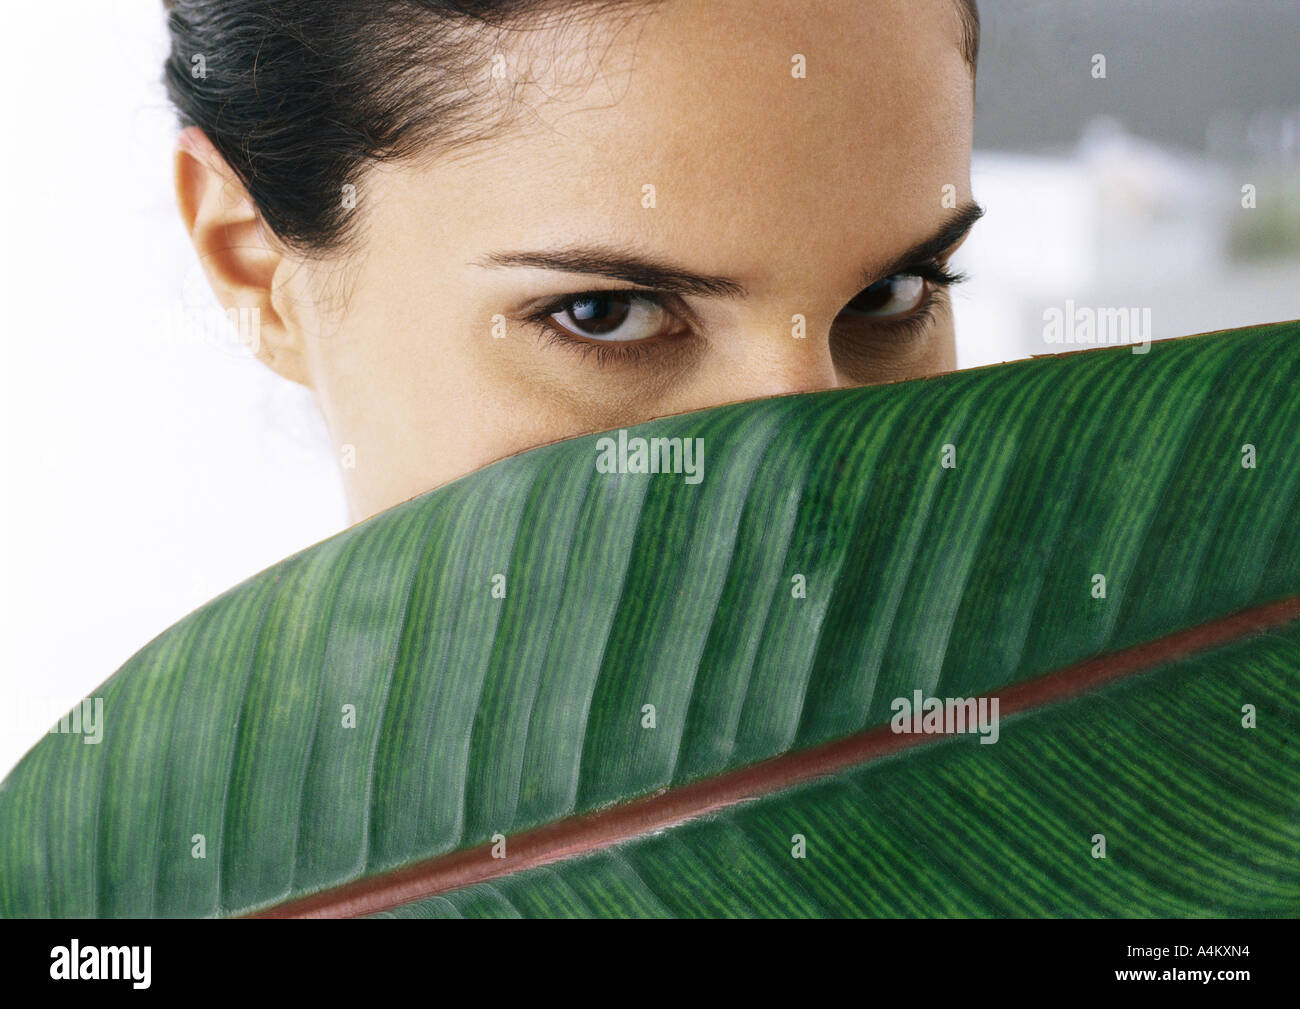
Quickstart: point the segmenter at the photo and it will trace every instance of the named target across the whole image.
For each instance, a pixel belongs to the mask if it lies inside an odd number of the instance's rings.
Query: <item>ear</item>
[[[257,322],[256,356],[284,378],[309,385],[303,334],[288,308],[292,302],[282,281],[298,264],[290,260],[263,223],[248,192],[200,128],[189,126],[180,132],[174,156],[175,188],[181,216],[211,287],[225,310],[255,309]]]

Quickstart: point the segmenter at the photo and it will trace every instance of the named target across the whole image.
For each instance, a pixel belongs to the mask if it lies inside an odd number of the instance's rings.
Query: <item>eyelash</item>
[[[550,323],[550,317],[582,298],[616,294],[641,297],[671,312],[667,299],[656,292],[642,289],[603,289],[570,293],[556,298],[521,319],[530,326],[548,346],[558,346],[580,355],[584,360],[593,356],[599,365],[640,361],[652,354],[662,351],[667,340],[646,340],[626,343],[585,340],[567,333]],[[935,258],[889,276],[915,276],[927,281],[926,295],[920,306],[908,315],[891,321],[869,324],[897,339],[904,340],[922,334],[934,320],[934,310],[947,289],[968,279],[968,274],[950,271]],[[870,317],[861,317],[864,323]]]

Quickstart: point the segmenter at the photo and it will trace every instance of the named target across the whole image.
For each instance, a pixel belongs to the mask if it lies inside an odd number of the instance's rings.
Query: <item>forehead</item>
[[[629,12],[543,32],[506,55],[511,111],[509,125],[490,139],[426,166],[421,184],[429,199],[450,207],[490,245],[536,248],[568,242],[619,240],[684,264],[759,285],[773,269],[823,269],[806,256],[810,246],[859,260],[874,249],[887,253],[926,235],[943,215],[939,196],[946,183],[967,195],[972,108],[972,74],[962,55],[960,22],[952,0],[668,0]],[[771,248],[755,249],[758,234]],[[789,250],[788,263],[774,252]]]

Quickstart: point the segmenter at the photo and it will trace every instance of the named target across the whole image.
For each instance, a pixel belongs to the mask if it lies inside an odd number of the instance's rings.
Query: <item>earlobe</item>
[[[293,266],[263,224],[255,205],[244,186],[200,129],[188,126],[178,136],[174,160],[176,198],[181,218],[214,293],[226,311],[251,312],[256,322],[252,349],[257,357],[279,374],[300,384],[308,384],[302,337],[293,321],[278,309],[284,302],[284,293],[276,288],[284,279],[283,269]]]

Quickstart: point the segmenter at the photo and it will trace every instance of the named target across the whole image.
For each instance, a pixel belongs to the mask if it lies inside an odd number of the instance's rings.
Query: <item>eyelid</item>
[[[631,353],[634,348],[642,352],[648,352],[668,344],[696,336],[703,328],[698,315],[677,294],[642,288],[597,288],[572,292],[549,299],[538,308],[526,311],[516,318],[541,332],[552,342],[561,341],[579,348],[595,347],[599,348],[622,347],[625,353]],[[618,295],[640,298],[655,305],[668,315],[675,325],[673,331],[667,334],[634,341],[604,341],[575,334],[554,325],[552,316],[574,302],[585,298]]]
[[[594,355],[601,366],[608,365],[612,359],[620,362],[639,361],[666,341],[652,338],[638,341],[604,342],[582,338],[541,322],[536,325],[539,337],[549,345],[558,346],[587,358]]]
[[[695,315],[687,306],[683,307],[678,295],[649,289],[648,288],[596,288],[568,293],[548,299],[537,308],[521,312],[515,319],[530,326],[546,344],[559,347],[580,354],[584,359],[593,355],[602,368],[612,362],[636,362],[649,355],[684,350],[699,329]],[[608,297],[614,295],[636,297],[652,303],[668,314],[676,325],[672,332],[633,341],[604,341],[594,338],[586,338],[554,324],[552,316],[576,301],[591,297]]]
[[[546,299],[537,308],[525,309],[515,316],[516,320],[532,325],[549,344],[563,346],[587,356],[595,354],[602,367],[612,359],[627,361],[641,358],[677,341],[674,336],[652,337],[636,341],[604,341],[584,338],[550,324],[552,316],[574,302],[584,298],[617,295],[641,298],[654,304],[683,324],[690,332],[675,335],[687,338],[699,332],[699,317],[679,295],[647,288],[623,287],[619,288],[593,288],[569,292]],[[911,264],[876,281],[898,276],[918,276],[927,282],[927,296],[919,308],[906,316],[869,323],[882,331],[922,330],[930,322],[942,290],[970,279],[966,273],[949,271],[945,260],[950,252],[927,260]]]
[[[699,322],[697,315],[678,295],[646,288],[625,287],[621,288],[596,288],[569,292],[549,298],[533,309],[525,309],[517,318],[521,321],[542,323],[574,301],[613,295],[642,298],[655,304],[665,311],[696,327]],[[967,273],[948,271],[946,264],[937,257],[932,259],[910,265],[877,281],[896,276],[917,276],[939,287],[946,287],[969,280]]]
[[[879,278],[883,280],[898,276],[917,276],[938,287],[947,287],[964,282],[969,279],[967,273],[949,271],[946,262],[937,258],[912,264],[886,277]]]
[[[875,317],[863,316],[855,318],[848,328],[871,330],[872,340],[884,340],[891,343],[906,343],[922,335],[934,321],[936,310],[947,302],[946,284],[937,283],[933,284],[927,283],[923,300],[917,308],[907,314],[890,317]]]
[[[521,321],[536,322],[543,322],[574,302],[589,298],[595,298],[615,296],[636,297],[652,303],[670,314],[677,315],[672,302],[677,296],[661,292],[639,288],[596,288],[587,290],[574,291],[550,298],[540,304],[537,308],[524,310],[519,317]]]

